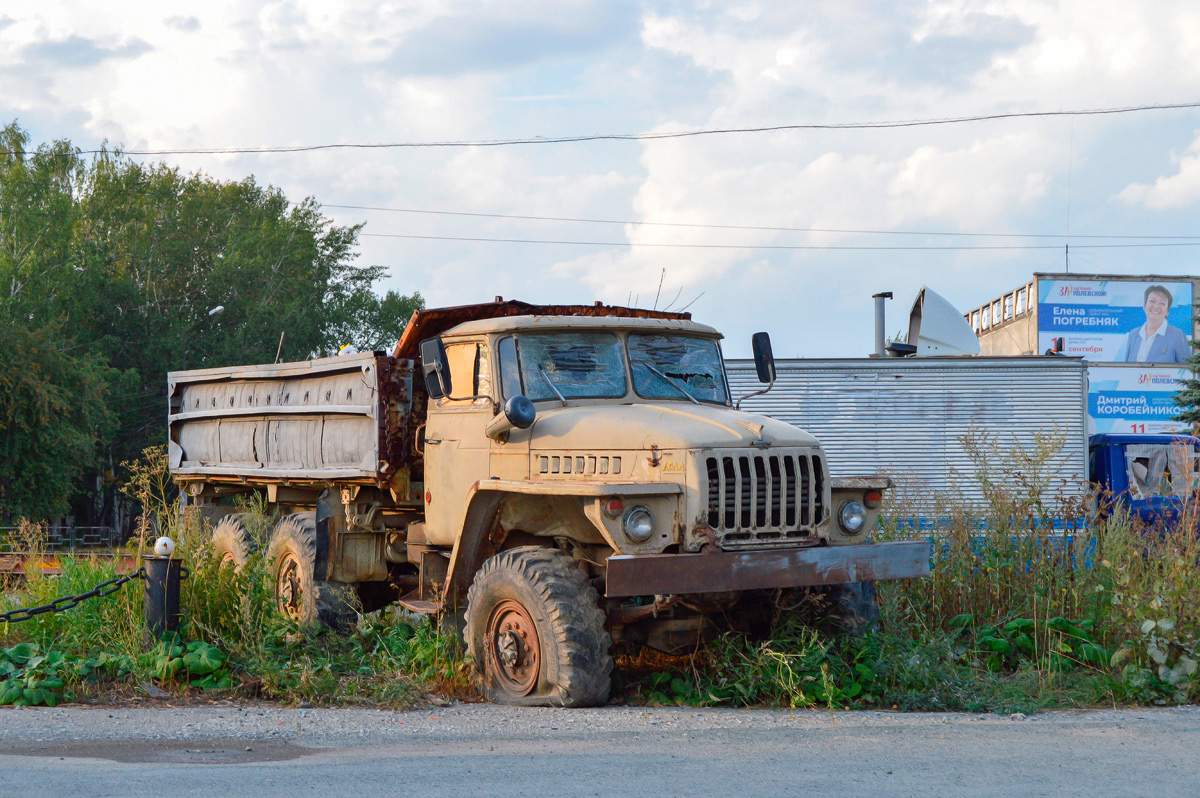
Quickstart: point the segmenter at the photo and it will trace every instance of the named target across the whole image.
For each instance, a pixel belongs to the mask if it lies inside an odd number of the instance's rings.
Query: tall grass
[[[1062,438],[1052,430],[1022,449],[979,434],[965,442],[984,501],[974,504],[930,491],[910,477],[898,476],[876,536],[882,540],[914,537],[931,541],[931,578],[878,585],[881,623],[860,639],[830,636],[815,617],[816,599],[782,612],[766,640],[724,635],[689,658],[618,674],[619,694],[630,702],[999,711],[1136,703],[1169,704],[1200,701],[1196,664],[1200,657],[1200,548],[1194,503],[1173,524],[1144,529],[1118,509],[1100,524],[1090,523],[1080,493],[1057,478]],[[424,620],[390,610],[363,618],[349,636],[296,626],[276,612],[262,558],[254,558],[240,571],[220,567],[207,550],[209,531],[194,518],[164,513],[144,522],[131,551],[141,551],[158,532],[171,533],[190,572],[182,593],[185,638],[213,644],[228,656],[233,695],[301,703],[406,706],[426,690],[469,698],[469,667],[455,641]],[[142,636],[141,587],[135,582],[113,596],[20,624],[0,625],[0,648],[29,641],[78,659],[121,663],[68,675],[67,693],[78,698],[137,688],[150,680],[177,694],[200,691],[166,675]],[[66,559],[61,577],[33,572],[17,597],[26,607],[86,589],[114,574],[110,561]],[[245,506],[249,523],[265,535],[273,520],[262,504]],[[151,508],[161,483],[146,475],[141,500]],[[915,528],[910,518],[934,519],[936,528]],[[0,610],[14,604],[12,593],[0,598]],[[36,528],[27,526],[25,534],[36,542]]]
[[[1196,662],[1200,659],[1200,547],[1195,500],[1173,522],[1145,529],[1118,506],[1103,522],[1089,520],[1084,491],[1060,479],[1065,438],[1053,429],[1022,446],[974,431],[963,440],[983,502],[968,503],[958,495],[936,494],[910,475],[896,478],[876,539],[929,539],[932,553],[930,578],[877,585],[882,618],[877,629],[860,639],[839,639],[818,633],[808,608],[782,612],[768,640],[758,641],[727,635],[698,653],[688,667],[653,675],[634,690],[650,702],[759,704],[793,706],[853,706],[1010,711],[1097,704],[1198,702],[1200,691]]]
[[[174,513],[172,497],[155,474],[162,460],[151,451],[145,471],[135,471],[135,491],[147,511],[128,550],[139,557],[160,533],[179,541],[176,553],[189,573],[181,588],[182,625],[179,642],[202,641],[219,649],[228,660],[228,694],[298,703],[406,706],[427,691],[465,695],[470,693],[466,665],[454,639],[425,619],[392,609],[361,620],[351,634],[341,635],[294,623],[277,611],[264,559],[256,555],[238,571],[211,557],[210,531],[195,514]],[[164,649],[144,636],[141,582],[132,582],[114,595],[87,601],[65,612],[45,614],[17,624],[0,624],[0,649],[32,642],[43,653],[60,652],[66,660],[60,674],[65,680],[67,697],[80,699],[145,687],[148,682],[179,695],[207,693],[191,686],[192,681],[164,668]],[[113,561],[82,557],[62,557],[62,574],[51,576],[34,567],[26,580],[0,596],[0,611],[16,606],[38,606],[64,595],[81,593],[115,575]],[[246,524],[264,539],[274,520],[262,503],[252,502],[241,508]]]

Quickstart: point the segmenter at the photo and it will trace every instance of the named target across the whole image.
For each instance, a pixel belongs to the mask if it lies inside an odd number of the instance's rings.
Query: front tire
[[[609,651],[611,644],[597,594],[581,570],[570,567],[571,559],[556,551],[537,547],[521,547],[502,552],[487,560],[476,575],[468,593],[465,630],[468,652],[474,659],[480,691],[489,702],[514,705],[579,707],[603,704],[609,697],[613,664]]]
[[[267,552],[270,573],[278,607],[281,612],[301,624],[318,623],[329,628],[341,631],[348,629],[355,619],[356,611],[353,588],[349,584],[315,579],[316,533],[315,513],[307,512],[284,516],[275,527]]]

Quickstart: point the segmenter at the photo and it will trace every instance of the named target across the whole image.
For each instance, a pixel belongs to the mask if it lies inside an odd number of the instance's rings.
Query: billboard
[[[1038,284],[1038,353],[1057,349],[1062,355],[1083,357],[1092,363],[1183,363],[1191,352],[1189,343],[1193,336],[1193,286],[1191,281],[1140,281],[1081,279],[1039,279]]]
[[[1092,428],[1088,433],[1125,433],[1148,434],[1182,432],[1187,426],[1172,419],[1181,409],[1173,402],[1173,396],[1179,389],[1180,381],[1191,377],[1189,370],[1182,368],[1144,366],[1140,367],[1089,365],[1088,413]]]

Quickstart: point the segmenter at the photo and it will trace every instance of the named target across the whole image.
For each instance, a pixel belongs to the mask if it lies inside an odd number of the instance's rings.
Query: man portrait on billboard
[[[1182,330],[1167,323],[1167,317],[1173,301],[1172,293],[1164,286],[1156,284],[1148,287],[1145,292],[1143,309],[1146,317],[1145,323],[1130,332],[1126,340],[1121,361],[1144,363],[1183,363],[1190,353],[1190,347]]]

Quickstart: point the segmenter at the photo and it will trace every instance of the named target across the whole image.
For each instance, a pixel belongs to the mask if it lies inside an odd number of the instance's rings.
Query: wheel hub
[[[301,585],[298,561],[289,556],[284,559],[279,568],[276,585],[276,594],[280,609],[286,614],[295,619],[300,618],[303,599],[303,593]]]
[[[529,695],[537,685],[540,669],[540,647],[535,624],[526,609],[516,601],[505,600],[498,603],[489,614],[486,632],[487,645],[486,649],[487,665],[497,688],[509,696],[518,697]]]

